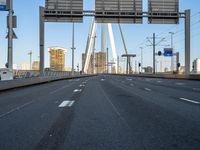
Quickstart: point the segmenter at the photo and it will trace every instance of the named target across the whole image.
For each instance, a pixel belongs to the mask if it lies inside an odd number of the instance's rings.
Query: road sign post
[[[155,32],[153,35],[153,74],[157,73],[156,72],[156,63],[155,65],[156,61],[155,63],[156,59],[155,61],[156,48],[156,43],[155,38],[156,40]]]
[[[8,59],[7,57],[8,68],[11,70],[13,70],[13,12],[14,14],[13,9],[13,0],[9,0],[9,7],[8,12],[9,10],[8,19],[8,57],[7,55]]]
[[[40,7],[40,76],[43,76],[44,74],[44,33],[45,27],[44,12],[44,7]]]
[[[190,36],[191,36],[190,33],[190,17],[191,13],[190,10],[186,10],[185,13],[185,75],[189,75],[190,73],[190,41],[191,43],[190,39],[191,41]]]

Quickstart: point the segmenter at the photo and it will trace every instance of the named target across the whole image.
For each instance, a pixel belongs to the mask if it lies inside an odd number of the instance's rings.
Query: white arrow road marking
[[[181,98],[179,99],[185,101],[196,104],[200,104],[200,102],[193,100],[192,100],[185,98]]]
[[[76,101],[63,101],[59,106],[60,108],[65,107],[71,107],[74,103]]]

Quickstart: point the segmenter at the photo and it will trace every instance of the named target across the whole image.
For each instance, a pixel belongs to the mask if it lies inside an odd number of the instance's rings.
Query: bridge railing
[[[13,71],[14,77],[15,79],[22,78],[28,78],[39,77],[40,75],[39,71],[33,70],[29,71],[31,70],[27,71],[29,70],[15,70]],[[44,71],[44,73],[43,77],[67,77],[72,76],[72,74],[72,72],[66,71]],[[74,74],[74,76],[79,75],[81,74],[78,72],[74,72],[73,76]]]

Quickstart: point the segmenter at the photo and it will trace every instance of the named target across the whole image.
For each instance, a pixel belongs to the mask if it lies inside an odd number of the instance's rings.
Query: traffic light
[[[177,65],[178,69],[181,65],[179,62]]]
[[[162,52],[160,50],[158,53],[158,56],[161,56],[162,54]]]
[[[139,67],[141,67],[141,63],[139,63]]]
[[[7,64],[6,62],[5,67],[8,68],[8,63]]]

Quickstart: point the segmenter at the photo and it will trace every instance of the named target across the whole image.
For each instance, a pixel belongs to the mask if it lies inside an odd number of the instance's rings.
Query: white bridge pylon
[[[102,49],[103,47],[102,51],[106,50],[105,49],[106,38],[105,33],[108,29],[108,31],[110,42],[111,47],[112,51],[112,57],[114,62],[115,72],[117,75],[118,71],[118,66],[117,55],[115,42],[112,26],[113,25],[109,23],[107,24],[102,25],[104,26],[102,30],[104,30],[101,32],[105,34],[102,34]],[[89,32],[92,32],[90,33],[89,33],[87,46],[86,51],[86,59],[84,68],[84,72],[87,73],[88,73],[89,65],[91,58],[91,56],[93,49],[96,37],[97,23],[96,24],[95,19],[93,19],[91,28]]]

